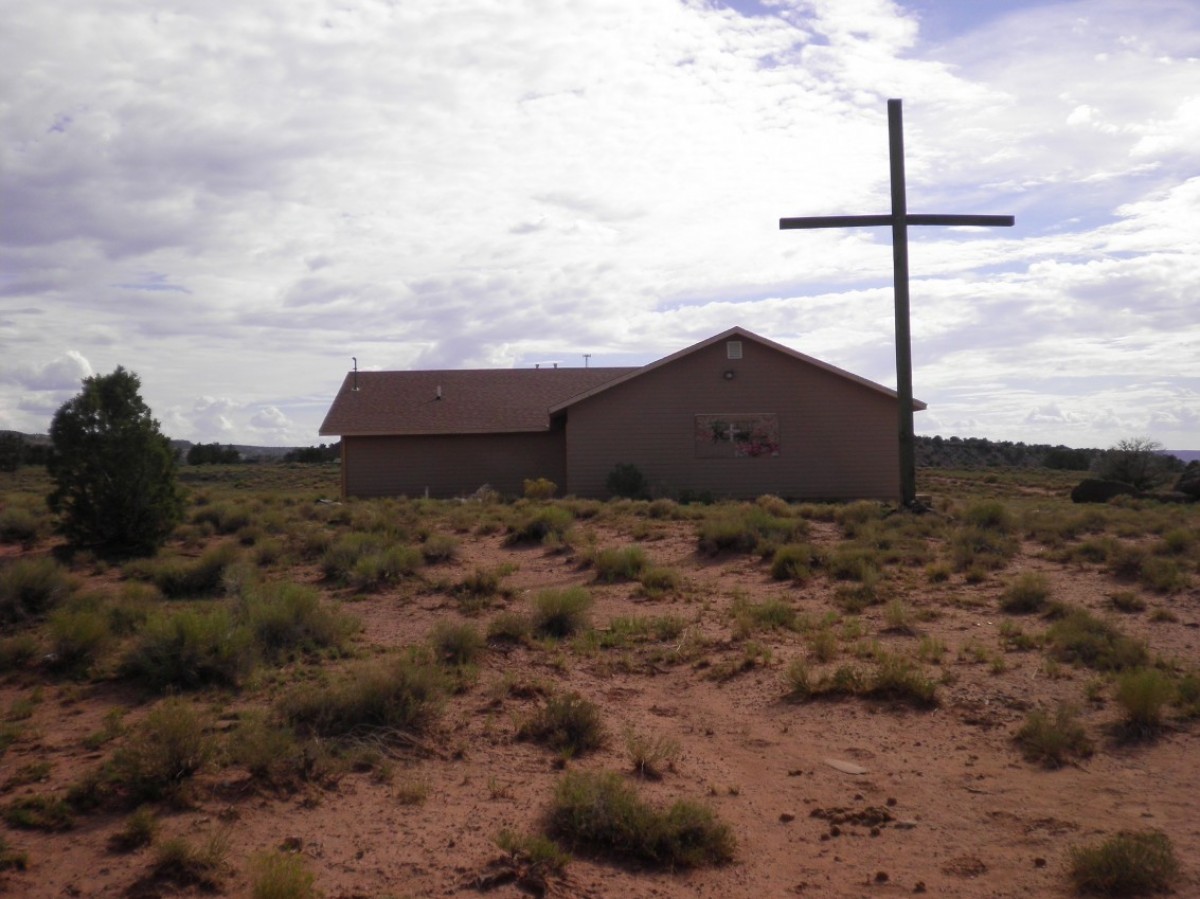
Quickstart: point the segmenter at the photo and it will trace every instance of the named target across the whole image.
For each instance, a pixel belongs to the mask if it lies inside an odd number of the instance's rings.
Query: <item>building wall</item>
[[[743,359],[730,360],[723,340],[576,404],[568,409],[566,490],[580,496],[605,497],[605,479],[617,463],[636,464],[655,489],[671,496],[683,490],[708,491],[719,497],[752,497],[769,492],[790,499],[899,499],[898,412],[896,399],[747,339],[741,339]],[[755,415],[774,415],[779,441],[779,456],[750,458],[706,458],[713,448],[698,445],[696,415]]]
[[[564,432],[559,428],[550,432],[482,435],[343,437],[343,488],[346,495],[363,497],[397,495],[447,497],[469,495],[486,483],[503,494],[521,495],[525,478],[546,477],[563,488],[566,480]]]

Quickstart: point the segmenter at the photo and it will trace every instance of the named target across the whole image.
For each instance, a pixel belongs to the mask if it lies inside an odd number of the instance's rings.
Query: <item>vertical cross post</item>
[[[781,230],[800,229],[889,226],[892,230],[897,380],[897,397],[899,405],[899,453],[901,502],[906,508],[916,507],[915,440],[914,434],[908,255],[908,226],[914,225],[979,226],[1013,226],[1015,217],[998,215],[908,214],[906,197],[902,111],[901,99],[891,99],[887,101],[888,111],[891,205],[891,214],[780,218]]]

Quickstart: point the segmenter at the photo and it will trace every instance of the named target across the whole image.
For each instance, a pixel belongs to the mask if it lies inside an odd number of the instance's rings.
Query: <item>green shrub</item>
[[[27,666],[38,654],[41,648],[37,637],[30,633],[24,633],[8,637],[0,637],[0,674],[21,669]]]
[[[315,887],[315,876],[308,868],[303,857],[297,853],[276,851],[261,854],[254,857],[251,863],[250,885],[252,899],[318,899],[321,894]]]
[[[229,761],[245,768],[255,780],[277,787],[287,787],[311,774],[318,760],[314,747],[305,746],[298,740],[291,726],[271,721],[265,713],[255,711],[246,713],[239,718],[238,724],[231,734],[226,748]]]
[[[565,542],[568,534],[574,523],[574,516],[568,508],[557,505],[549,505],[526,510],[516,522],[510,526],[506,539],[507,544],[541,543],[552,544]]]
[[[1180,867],[1169,838],[1160,831],[1143,832],[1121,832],[1099,844],[1071,849],[1069,876],[1077,892],[1104,896],[1129,897],[1170,892],[1179,878]]]
[[[1023,614],[1039,612],[1046,606],[1050,595],[1049,579],[1044,573],[1028,571],[1020,574],[1007,586],[1001,598],[1000,607],[1005,612],[1013,614]]]
[[[628,729],[625,738],[626,750],[635,773],[645,778],[656,779],[661,778],[665,770],[673,770],[681,751],[680,742],[660,734],[650,736]]]
[[[535,633],[558,638],[569,636],[586,627],[588,623],[588,612],[593,602],[589,593],[582,587],[543,590],[534,597],[531,625]]]
[[[81,674],[86,672],[111,642],[112,635],[108,620],[102,612],[91,609],[59,609],[51,614],[47,629],[50,636],[54,667],[60,670]]]
[[[1138,581],[1146,588],[1162,594],[1175,593],[1190,587],[1191,579],[1186,570],[1176,559],[1151,556],[1145,559],[1142,564]]]
[[[517,729],[518,739],[530,739],[565,755],[578,756],[601,747],[606,739],[601,715],[597,706],[577,693],[569,692],[552,697]]]
[[[791,604],[782,599],[768,599],[758,603],[752,603],[740,598],[735,600],[731,607],[731,613],[735,621],[737,636],[744,637],[761,630],[795,630],[797,626],[797,612]]]
[[[593,558],[593,565],[596,572],[596,579],[601,582],[610,583],[621,581],[636,580],[647,567],[648,561],[645,551],[639,546],[627,546],[619,548],[609,548],[598,551]]]
[[[377,590],[399,582],[415,573],[422,564],[423,558],[419,549],[413,545],[393,544],[375,552],[363,555],[358,558],[349,574],[348,581],[357,588],[364,590]]]
[[[1080,664],[1100,671],[1118,671],[1144,666],[1149,658],[1145,644],[1125,635],[1114,624],[1095,617],[1083,608],[1070,608],[1065,615],[1050,626],[1046,636],[1056,658],[1062,661]]]
[[[1109,596],[1109,604],[1114,610],[1127,614],[1134,614],[1142,612],[1147,608],[1146,603],[1136,592],[1126,590],[1115,592]]]
[[[421,545],[420,549],[424,561],[431,564],[450,561],[456,558],[459,550],[459,541],[454,537],[444,534],[430,534]]]
[[[633,499],[648,499],[650,495],[650,486],[648,480],[638,467],[630,463],[617,463],[606,476],[605,487],[610,496]]]
[[[215,755],[216,744],[210,733],[207,721],[189,703],[177,698],[169,698],[153,709],[114,755],[108,766],[107,779],[111,785],[124,791],[130,800],[138,802],[180,797],[192,777],[206,766]]]
[[[1003,567],[1016,553],[1019,547],[1018,541],[1005,530],[974,525],[969,525],[955,531],[951,536],[950,543],[952,557],[957,570],[966,572],[973,569],[983,571],[995,570]]]
[[[157,613],[148,620],[124,660],[122,668],[125,675],[154,689],[193,689],[212,684],[236,687],[255,665],[256,657],[253,634],[246,626],[238,624],[225,607],[201,610],[191,609]]]
[[[358,622],[350,616],[321,602],[320,593],[310,586],[293,583],[282,582],[257,586],[244,593],[239,602],[239,618],[249,630],[262,654],[270,659],[278,659],[293,651],[303,652],[342,648],[358,627]]]
[[[491,642],[503,642],[519,643],[528,638],[532,631],[532,625],[529,617],[511,612],[505,612],[496,616],[489,624],[487,632],[487,639]]]
[[[764,554],[772,554],[779,545],[790,542],[806,534],[808,525],[804,519],[777,517],[759,506],[744,504],[723,506],[702,519],[698,528],[699,550],[709,555],[716,555],[723,551],[746,552],[755,551]]]
[[[30,510],[15,506],[9,506],[0,511],[0,543],[32,546],[44,535],[47,529],[44,519],[33,514]]]
[[[806,701],[812,697],[813,691],[813,684],[808,666],[802,658],[795,658],[788,665],[784,673],[785,694],[788,699],[800,701]]]
[[[1125,713],[1124,728],[1128,737],[1141,737],[1153,735],[1161,728],[1164,710],[1175,698],[1176,688],[1171,678],[1157,669],[1147,668],[1124,671],[1118,675],[1115,697]]]
[[[0,814],[9,826],[17,829],[56,832],[68,830],[74,827],[74,815],[70,803],[59,797],[42,794],[19,797],[4,807]]]
[[[1016,521],[1009,509],[1000,502],[995,500],[983,500],[974,503],[968,507],[964,515],[964,520],[971,526],[985,530],[1003,533],[1011,533],[1016,528]]]
[[[827,559],[827,570],[834,579],[866,583],[872,581],[879,572],[879,555],[877,549],[853,544],[840,544]]]
[[[1058,768],[1077,758],[1090,756],[1093,750],[1092,743],[1078,719],[1078,712],[1073,706],[1060,704],[1052,717],[1044,709],[1035,709],[1029,713],[1015,737],[1026,760],[1052,768]]]
[[[558,782],[553,802],[547,816],[547,825],[551,833],[571,846],[622,859],[627,859],[670,868],[683,868],[725,864],[734,858],[735,842],[733,833],[709,808],[682,800],[663,811],[646,804],[615,772],[569,772]]]
[[[523,870],[522,883],[536,894],[540,894],[539,887],[544,890],[544,871],[561,875],[571,859],[570,855],[562,851],[552,840],[540,835],[519,835],[507,830],[502,830],[495,839],[496,845],[520,864]]]
[[[430,636],[430,642],[438,659],[444,663],[456,666],[467,666],[475,663],[486,648],[485,640],[471,624],[440,621],[435,624]]]
[[[877,667],[863,693],[870,698],[909,704],[921,708],[930,708],[938,705],[936,684],[924,675],[920,667],[909,659],[896,655],[888,654],[878,660]]]
[[[167,598],[180,598],[210,596],[222,592],[225,570],[237,560],[239,553],[237,545],[228,541],[208,549],[198,559],[192,560],[176,556],[140,560],[126,564],[123,569],[127,576],[153,582]]]
[[[181,837],[174,838],[163,843],[157,850],[152,868],[154,879],[170,882],[180,888],[197,887],[206,892],[219,892],[227,866],[227,859],[229,848],[229,837],[226,831],[217,831],[202,845],[194,846]]]
[[[677,591],[682,587],[683,579],[681,575],[675,568],[652,566],[643,569],[639,577],[642,592],[647,598],[656,599],[668,593]]]
[[[823,555],[820,550],[808,543],[788,543],[776,549],[771,562],[771,576],[777,580],[785,580],[806,581],[812,574],[814,569],[820,566]]]
[[[428,660],[409,654],[385,661],[375,660],[354,666],[328,686],[297,688],[280,703],[282,717],[303,733],[326,737],[342,737],[363,733],[397,731],[413,733],[423,731],[436,717],[447,686],[445,675],[439,667]]]
[[[43,615],[63,601],[71,593],[71,583],[66,571],[51,557],[21,558],[0,567],[0,622],[18,622]]]
[[[161,546],[182,517],[183,495],[177,484],[175,454],[139,393],[140,383],[138,376],[119,367],[112,374],[87,377],[80,393],[57,409],[49,430],[54,449],[47,462],[47,470],[56,485],[47,499],[51,509],[59,515],[58,526],[70,543],[117,555],[151,553]]]
[[[110,840],[110,846],[117,851],[124,852],[130,852],[153,843],[159,830],[159,820],[150,807],[144,806],[134,811],[126,820],[124,825]]]
[[[533,479],[525,479],[523,482],[523,494],[526,499],[535,500],[547,500],[553,498],[557,491],[557,484],[543,477]]]

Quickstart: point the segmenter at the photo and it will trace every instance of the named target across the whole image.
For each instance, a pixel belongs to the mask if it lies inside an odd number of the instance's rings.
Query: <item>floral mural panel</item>
[[[695,449],[697,458],[764,458],[780,456],[780,445],[778,415],[769,413],[731,413],[727,414],[699,414],[695,416]]]

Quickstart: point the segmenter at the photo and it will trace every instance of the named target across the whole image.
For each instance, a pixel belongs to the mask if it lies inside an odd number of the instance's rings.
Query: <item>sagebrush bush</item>
[[[65,569],[50,557],[20,558],[4,565],[0,570],[0,622],[18,622],[45,614],[68,597],[72,589],[71,581]]]
[[[641,586],[641,592],[648,598],[657,599],[668,593],[678,591],[683,583],[683,578],[679,571],[670,567],[650,566],[642,570],[638,579]]]
[[[1051,625],[1046,635],[1054,656],[1062,661],[1076,663],[1101,671],[1117,671],[1144,666],[1149,657],[1145,644],[1126,635],[1113,623],[1096,617],[1083,608],[1069,608],[1065,615]]]
[[[1039,612],[1046,606],[1050,597],[1049,579],[1044,573],[1028,571],[1022,573],[1009,583],[1001,597],[1000,606],[1003,611],[1012,614],[1025,614]]]
[[[159,612],[148,619],[125,658],[121,668],[126,676],[154,689],[193,689],[212,684],[236,687],[254,667],[257,656],[253,635],[247,626],[237,623],[227,607],[219,606],[211,609],[186,609]]]
[[[19,544],[30,546],[37,542],[49,529],[45,518],[34,514],[31,510],[16,506],[8,506],[0,511],[0,543]]]
[[[217,745],[210,732],[208,721],[190,704],[180,698],[168,698],[153,709],[112,757],[107,770],[107,781],[134,802],[153,801],[166,798],[179,798],[192,777],[206,766],[214,757]]]
[[[552,804],[547,814],[547,826],[551,834],[574,848],[587,850],[620,859],[627,859],[670,868],[682,868],[724,864],[733,860],[736,843],[732,830],[707,807],[693,802],[678,801],[663,811],[646,804],[629,785],[616,773],[571,771],[558,782]]]
[[[661,734],[647,735],[630,729],[626,730],[625,739],[626,750],[635,773],[650,779],[660,779],[666,770],[673,770],[676,761],[682,750],[678,741]]]
[[[85,673],[112,642],[112,632],[107,617],[100,611],[93,609],[71,609],[61,608],[54,611],[49,618],[47,629],[51,643],[53,666],[59,670],[80,674]]]
[[[251,862],[250,885],[252,899],[317,899],[321,895],[315,886],[315,876],[308,868],[303,856],[293,852],[273,851],[255,856]]]
[[[297,688],[281,702],[279,708],[283,718],[302,732],[325,737],[338,737],[386,731],[421,732],[435,719],[447,688],[445,673],[434,662],[412,654],[408,654],[388,660],[374,660],[354,666],[327,686]]]
[[[1123,725],[1128,736],[1141,737],[1153,735],[1162,727],[1164,711],[1176,696],[1176,685],[1169,676],[1154,668],[1144,668],[1120,672],[1118,676],[1115,697],[1125,714]]]
[[[560,638],[568,636],[587,627],[592,599],[587,590],[581,587],[543,590],[534,597],[531,622],[532,628],[536,633],[546,636]]]
[[[1072,706],[1060,703],[1052,716],[1043,709],[1035,709],[1029,713],[1014,739],[1020,747],[1026,760],[1052,768],[1058,768],[1077,758],[1091,756],[1093,745],[1084,728],[1078,719],[1078,711]]]
[[[623,581],[636,580],[648,566],[648,559],[644,550],[638,545],[616,548],[606,548],[595,553],[592,562],[598,581],[608,583]]]
[[[460,622],[438,621],[430,634],[430,642],[437,658],[444,663],[456,666],[467,666],[475,663],[486,648],[486,642],[473,625]]]
[[[329,605],[322,603],[319,591],[310,586],[287,582],[277,582],[255,586],[243,593],[238,606],[239,618],[249,630],[260,653],[268,659],[278,659],[290,653],[342,648],[359,626],[357,620]]]
[[[152,870],[156,879],[169,882],[180,888],[197,887],[206,892],[220,892],[226,871],[230,842],[228,831],[217,830],[203,844],[193,845],[182,837],[176,837],[162,843],[156,851]]]
[[[814,570],[822,564],[823,553],[810,543],[789,543],[776,548],[771,563],[771,576],[777,580],[786,580],[807,581],[812,575]]]
[[[798,616],[795,608],[786,600],[775,598],[767,599],[755,604],[738,597],[732,604],[731,611],[735,624],[735,632],[737,636],[744,637],[761,630],[796,630]]]
[[[519,739],[530,739],[565,755],[578,756],[599,748],[605,743],[605,731],[599,708],[593,703],[574,691],[553,696],[518,728],[517,735]]]
[[[420,549],[424,561],[432,564],[450,561],[457,557],[459,549],[459,540],[447,534],[431,534],[421,544]]]
[[[971,526],[990,531],[1009,533],[1016,528],[1016,519],[1010,510],[1002,503],[996,500],[982,500],[969,505],[964,514],[964,520]]]
[[[552,481],[543,477],[533,479],[525,479],[523,482],[523,495],[526,499],[537,500],[547,500],[553,498],[558,489],[556,484]]]
[[[511,525],[505,541],[509,544],[537,543],[552,544],[566,542],[569,533],[575,521],[574,516],[569,508],[561,505],[547,505],[522,511]]]
[[[234,542],[227,542],[208,548],[198,559],[190,559],[178,556],[169,556],[144,559],[126,564],[123,569],[126,576],[153,582],[167,598],[183,598],[216,595],[222,591],[224,572],[239,558],[239,548]]]
[[[610,495],[614,497],[634,499],[648,499],[650,495],[650,488],[649,481],[637,466],[630,463],[617,463],[610,471],[606,477],[606,489]]]
[[[403,544],[392,544],[377,551],[362,555],[355,562],[346,579],[356,588],[366,590],[378,590],[397,583],[414,574],[421,566],[423,559],[420,549],[414,546]]]
[[[1112,897],[1131,897],[1170,892],[1179,878],[1180,866],[1170,839],[1160,831],[1143,832],[1121,832],[1098,844],[1073,848],[1070,853],[1069,876],[1077,892]]]
[[[698,528],[699,550],[709,555],[716,555],[723,551],[773,553],[778,546],[795,540],[806,535],[809,526],[803,518],[779,517],[756,505],[738,504],[718,507],[700,521]]]

